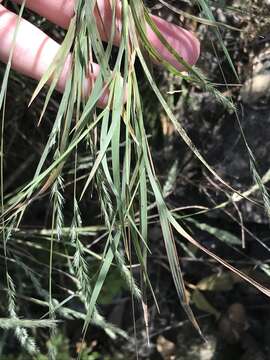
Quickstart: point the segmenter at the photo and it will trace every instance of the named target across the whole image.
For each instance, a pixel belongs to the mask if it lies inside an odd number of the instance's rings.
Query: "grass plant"
[[[91,322],[100,326],[112,337],[127,335],[104,320],[98,309],[98,304],[106,278],[113,267],[117,267],[134,299],[139,302],[144,313],[145,325],[148,330],[148,292],[159,306],[148,273],[147,264],[151,256],[148,232],[151,206],[157,209],[156,221],[160,223],[170,269],[179,301],[196,329],[203,336],[188,301],[175,241],[175,232],[186,240],[269,296],[269,290],[216,255],[193,238],[187,231],[182,219],[167,206],[163,190],[157,177],[145,128],[145,121],[141,98],[136,59],[140,64],[146,80],[182,139],[207,170],[224,188],[229,200],[220,206],[224,206],[237,197],[265,207],[269,215],[269,196],[263,180],[258,173],[255,158],[245,139],[256,188],[261,191],[263,203],[250,198],[250,193],[238,191],[220,177],[195,146],[178,118],[173,113],[164,95],[159,88],[149,66],[149,57],[162,65],[175,76],[210,93],[234,114],[238,112],[232,101],[217,90],[200,70],[187,64],[164,39],[149,15],[149,11],[141,0],[122,0],[122,32],[118,51],[113,47],[114,21],[109,44],[103,44],[93,15],[95,0],[77,0],[75,13],[60,49],[51,65],[40,81],[33,94],[30,104],[35,102],[43,88],[47,85],[47,95],[36,123],[43,126],[45,116],[67,55],[72,53],[72,70],[63,94],[46,144],[32,178],[17,191],[10,194],[4,193],[5,125],[5,107],[11,63],[12,51],[2,80],[0,96],[0,104],[2,124],[1,141],[1,199],[2,205],[1,224],[4,271],[6,277],[4,286],[7,297],[7,318],[0,322],[0,326],[5,329],[12,328],[23,346],[31,353],[39,351],[27,330],[47,326],[54,337],[58,318],[78,318],[84,321],[83,332],[84,336]],[[35,201],[49,193],[51,201],[51,229],[27,231],[21,227],[25,214]],[[219,30],[220,24],[214,19],[209,0],[196,0],[202,16],[195,19],[209,26],[209,31],[213,31],[236,78],[237,74]],[[90,198],[96,193],[102,216],[102,224],[92,227],[82,222],[80,205],[85,198]],[[145,28],[147,23],[178,62],[187,69],[183,74],[163,60],[147,39]],[[36,320],[19,317],[16,311],[16,300],[21,297],[45,307],[44,318]],[[31,267],[38,266],[28,253],[19,249],[25,242],[30,250],[38,251],[48,258],[46,262],[47,284],[41,283],[40,278]],[[88,63],[94,57],[100,66],[100,71],[88,98],[83,95],[84,83],[89,70]],[[67,173],[72,173],[72,214],[70,224],[66,223],[64,215]],[[14,273],[23,272],[35,291],[36,297],[18,292]],[[59,301],[55,293],[56,286],[55,277],[61,270],[73,286],[64,291],[66,297]],[[102,254],[89,250],[83,238],[86,234],[95,235],[102,231]],[[83,187],[80,180],[82,151],[92,160],[84,165]],[[83,312],[72,309],[69,304],[76,297],[84,306]],[[100,263],[96,274],[89,272],[92,259]],[[98,108],[99,99],[108,93],[107,103],[103,109]],[[133,271],[134,264],[139,264],[141,281],[136,280]],[[111,0],[113,17],[115,17],[116,3]],[[25,2],[22,3],[19,16],[23,14]],[[174,10],[164,0],[160,2]],[[50,358],[56,357],[51,350]],[[219,232],[218,237],[225,235]]]

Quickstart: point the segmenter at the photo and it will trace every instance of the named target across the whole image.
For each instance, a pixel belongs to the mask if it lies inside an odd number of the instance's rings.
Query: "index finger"
[[[150,15],[160,31],[167,41],[184,60],[191,65],[193,65],[197,62],[200,52],[200,43],[194,34],[178,26],[168,22],[156,16]],[[74,10],[75,0],[26,0],[26,6],[33,11],[65,29],[69,26],[70,21],[74,14]],[[103,41],[107,41],[111,32],[112,24],[112,11],[110,3],[110,0],[97,0],[94,12],[97,22],[97,26]],[[146,29],[147,35],[149,40],[164,60],[167,61],[180,71],[184,70],[184,68],[167,49],[161,42],[158,37],[151,28],[147,25]],[[120,1],[117,1],[116,9],[115,32],[114,44],[118,46],[121,38],[121,5]],[[19,4],[23,1],[21,0],[13,0]]]

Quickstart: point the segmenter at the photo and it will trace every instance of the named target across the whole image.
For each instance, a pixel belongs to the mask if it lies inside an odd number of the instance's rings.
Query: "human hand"
[[[14,50],[12,60],[12,68],[25,75],[35,79],[39,80],[52,62],[60,46],[59,44],[35,26],[26,20],[22,19],[20,23],[18,32],[16,37]],[[182,28],[166,21],[156,16],[151,15],[158,28],[161,33],[169,43],[183,59],[191,65],[195,64],[199,56],[200,48],[199,42],[193,34]],[[26,5],[29,9],[46,18],[53,23],[67,30],[71,19],[74,14],[74,4],[75,0],[27,0]],[[0,5],[0,60],[4,62],[8,61],[17,22],[17,15],[8,10],[2,5]],[[94,12],[102,41],[108,40],[112,23],[112,16],[110,2],[109,0],[97,0],[97,4]],[[183,70],[183,68],[164,46],[149,26],[146,29],[149,40],[161,56],[179,70]],[[61,75],[57,85],[58,90],[63,92],[68,75],[71,69],[71,56],[69,56],[66,61]],[[114,41],[114,45],[119,45],[121,33],[121,2],[118,1],[116,11],[116,29]],[[99,66],[96,64],[92,64],[93,74],[88,76],[96,77],[99,71]],[[89,83],[87,88],[91,88],[92,79],[88,78]],[[21,3],[23,0],[13,0],[17,3]]]

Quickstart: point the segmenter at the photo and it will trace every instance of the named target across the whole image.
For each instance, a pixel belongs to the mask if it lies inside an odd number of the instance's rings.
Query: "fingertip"
[[[186,62],[190,65],[195,65],[197,62],[199,58],[200,54],[200,42],[199,40],[193,32],[183,29],[181,29],[179,26],[178,28],[182,30],[181,31],[185,31],[185,35],[189,38],[189,43],[186,50],[185,56],[183,57]]]

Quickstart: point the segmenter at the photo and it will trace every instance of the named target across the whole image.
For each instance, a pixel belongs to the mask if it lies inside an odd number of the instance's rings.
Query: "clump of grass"
[[[235,110],[234,104],[215,89],[200,70],[187,64],[162,36],[141,0],[132,1],[122,0],[122,33],[118,51],[111,66],[114,26],[111,30],[112,36],[105,48],[102,43],[94,17],[85,14],[93,14],[95,1],[77,0],[75,13],[61,47],[55,59],[39,83],[31,99],[32,103],[50,78],[51,82],[39,120],[39,124],[46,111],[67,55],[71,52],[73,60],[72,70],[64,91],[52,129],[33,178],[5,202],[3,164],[1,180],[2,202],[2,231],[6,262],[8,262],[8,238],[18,231],[25,212],[30,205],[50,189],[52,206],[52,227],[49,239],[48,290],[38,293],[44,299],[39,302],[47,307],[51,319],[40,323],[53,329],[51,335],[55,337],[54,322],[57,312],[66,317],[76,317],[84,320],[83,334],[85,335],[91,321],[103,327],[111,335],[122,333],[103,320],[97,309],[98,300],[106,278],[112,265],[118,267],[134,298],[141,302],[145,317],[145,323],[148,328],[147,291],[151,293],[158,307],[147,269],[148,258],[150,253],[148,234],[148,209],[151,202],[156,204],[171,273],[179,300],[195,328],[201,333],[188,301],[173,232],[178,232],[181,236],[269,296],[269,290],[259,284],[214,254],[192,238],[177,220],[166,204],[163,191],[156,174],[146,133],[135,59],[138,58],[146,78],[168,117],[185,143],[208,170],[227,190],[232,195],[237,194],[246,198],[223,180],[208,163],[193,143],[179,120],[174,115],[158,87],[149,69],[146,54],[160,63],[175,75],[211,93],[228,108]],[[97,192],[105,228],[103,251],[98,272],[92,281],[93,274],[89,272],[89,251],[80,238],[83,225],[80,215],[80,201],[94,192]],[[68,269],[64,272],[72,277],[77,289],[62,302],[56,300],[53,293],[54,271],[54,257],[62,256]],[[73,212],[68,241],[63,234],[65,219],[63,214],[65,177],[64,170],[73,157],[74,162]],[[164,61],[149,42],[145,33],[145,24],[150,26],[167,49],[187,69],[187,74],[183,74]],[[20,322],[14,311],[16,290],[6,265],[9,305],[13,310],[8,312],[11,318],[7,326],[18,325],[17,336],[27,348],[25,327],[35,327],[37,323]],[[83,97],[82,88],[88,72],[88,62],[94,55],[100,66],[100,72],[87,99]],[[85,148],[93,161],[87,169],[83,189],[77,186],[78,157],[80,148]],[[206,17],[204,21],[214,25],[214,31],[234,72],[234,67],[221,37],[207,1],[197,0]],[[3,117],[1,150],[4,154],[4,118],[7,81],[11,63],[9,61],[2,84],[0,99]],[[85,307],[84,314],[74,311],[65,305],[74,297],[78,297]],[[133,272],[134,258],[140,267],[141,289],[136,281]],[[97,103],[106,90],[109,94],[107,104],[101,111]],[[55,248],[63,245],[73,251],[73,260],[63,251],[58,254]],[[253,173],[267,203],[268,196],[257,173]],[[113,19],[115,15],[115,2],[112,2]]]

